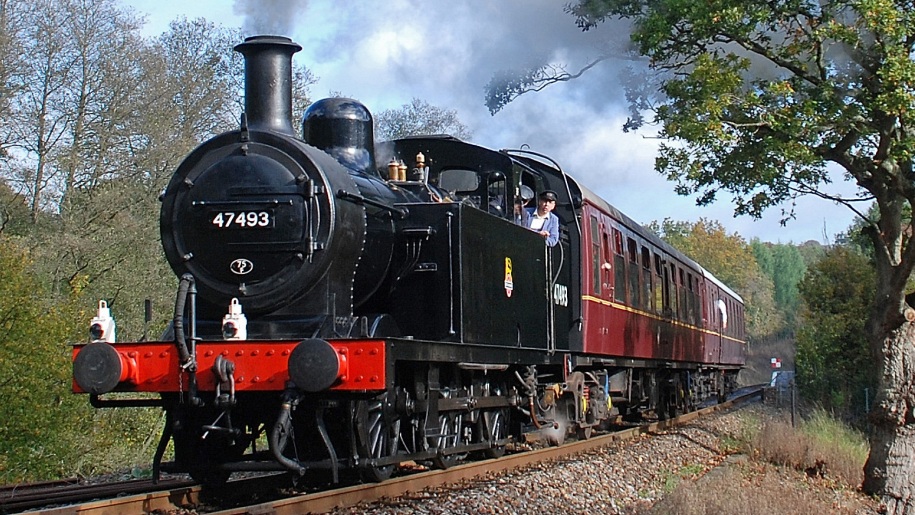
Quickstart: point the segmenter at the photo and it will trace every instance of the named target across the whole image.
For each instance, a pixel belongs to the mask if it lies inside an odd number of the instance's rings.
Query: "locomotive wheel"
[[[211,489],[219,488],[225,485],[231,474],[231,472],[216,468],[204,466],[200,467],[195,466],[189,470],[189,474],[193,480],[198,482],[206,488]]]
[[[484,412],[478,420],[480,437],[491,443],[507,438],[509,431],[509,412],[505,409],[498,409]],[[487,458],[501,458],[505,453],[505,445],[491,447],[483,451],[483,455]]]
[[[400,431],[400,419],[394,419],[387,409],[386,393],[377,398],[369,400],[357,401],[355,407],[355,432],[359,454],[370,459],[379,459],[394,456],[397,451],[398,438]],[[380,466],[367,465],[359,469],[364,482],[381,482],[391,477],[395,464]]]
[[[593,426],[589,426],[583,427],[579,426],[576,431],[577,435],[580,440],[585,440],[589,439],[592,435],[593,431]]]
[[[180,447],[193,456],[188,462],[187,471],[193,480],[201,483],[204,487],[214,489],[224,486],[232,472],[221,468],[221,464],[236,459],[242,455],[246,449],[242,446],[234,444],[227,439],[219,438],[202,438],[184,434],[180,436],[176,434],[175,439],[176,450]],[[180,443],[177,440],[187,440],[191,440]]]
[[[442,451],[458,447],[461,443],[461,439],[463,423],[463,414],[456,413],[443,413],[439,415],[436,435],[428,438],[428,441],[431,447]],[[445,455],[440,453],[431,460],[435,467],[441,469],[446,469],[460,461],[466,455],[457,453]]]
[[[717,390],[717,401],[719,404],[724,403],[727,399],[727,394],[725,384],[725,377],[723,373],[722,373],[719,378]]]
[[[569,429],[569,422],[565,414],[565,406],[557,407],[555,404],[547,410],[543,410],[543,417],[547,424],[541,426],[540,432],[545,441],[554,446],[560,446],[564,444],[567,430]]]

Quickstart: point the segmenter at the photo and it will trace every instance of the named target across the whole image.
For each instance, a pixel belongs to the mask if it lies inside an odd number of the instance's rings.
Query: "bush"
[[[66,343],[82,338],[91,315],[77,308],[83,304],[77,292],[61,300],[53,300],[32,273],[29,253],[7,239],[0,239],[0,403],[4,410],[4,420],[0,427],[0,484],[52,479],[82,474],[91,474],[140,463],[149,464],[161,427],[159,410],[95,410],[89,404],[87,396],[71,393],[71,347]]]
[[[4,405],[5,419],[0,429],[0,479],[8,482],[34,477],[55,477],[66,462],[66,447],[58,436],[68,431],[71,418],[67,416],[73,408],[69,393],[69,350],[65,343],[73,328],[67,324],[67,306],[51,303],[29,271],[30,262],[28,253],[4,238],[0,243],[0,330],[0,405]]]

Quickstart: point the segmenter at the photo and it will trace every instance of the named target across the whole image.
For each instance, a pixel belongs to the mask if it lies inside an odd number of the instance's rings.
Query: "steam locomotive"
[[[286,470],[300,476],[310,472],[337,482],[342,472],[357,472],[369,482],[387,479],[398,463],[409,460],[445,468],[471,454],[500,457],[513,436],[534,429],[558,445],[571,433],[587,439],[594,428],[621,419],[670,416],[733,390],[745,358],[744,310],[740,297],[696,263],[645,230],[567,174],[551,158],[526,150],[490,150],[447,136],[412,137],[375,145],[371,113],[355,99],[331,98],[316,102],[305,112],[300,138],[291,125],[291,58],[302,47],[281,36],[253,36],[234,48],[245,57],[245,110],[238,129],[216,136],[193,150],[179,166],[161,198],[161,239],[167,259],[179,280],[173,321],[161,341],[118,342],[110,310],[103,300],[90,328],[91,341],[73,346],[73,389],[99,407],[162,406],[167,419],[153,462],[154,478],[163,470],[182,471],[207,484],[222,484],[234,470]],[[561,240],[554,247],[514,220],[516,199],[547,190],[556,191]],[[114,395],[110,392],[153,392],[159,397]],[[162,463],[171,441],[175,461]]]

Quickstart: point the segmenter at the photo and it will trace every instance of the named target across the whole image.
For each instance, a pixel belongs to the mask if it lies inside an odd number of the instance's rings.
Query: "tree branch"
[[[525,93],[541,91],[549,85],[572,80],[580,77],[586,72],[603,61],[614,58],[636,61],[638,57],[622,54],[604,54],[589,62],[575,73],[568,72],[563,65],[545,64],[521,74],[509,71],[503,71],[492,78],[485,88],[486,92],[486,104],[492,116],[506,105]]]

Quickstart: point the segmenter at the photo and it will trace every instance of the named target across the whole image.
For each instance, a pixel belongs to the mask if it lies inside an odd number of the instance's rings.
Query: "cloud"
[[[822,239],[823,223],[828,223],[829,236],[846,228],[852,220],[849,212],[822,201],[802,202],[798,207],[802,222],[791,222],[787,230],[779,227],[780,212],[775,208],[763,222],[732,218],[733,209],[726,197],[709,207],[697,208],[693,199],[676,196],[671,184],[653,170],[658,141],[648,133],[623,133],[621,129],[628,113],[620,78],[644,63],[623,59],[608,59],[578,79],[548,87],[542,92],[523,95],[492,117],[484,104],[484,86],[497,71],[548,63],[564,63],[572,73],[611,48],[622,49],[630,45],[627,23],[609,22],[583,33],[563,10],[564,3],[553,0],[502,0],[495,2],[424,2],[419,0],[353,1],[235,0],[235,13],[246,15],[245,30],[282,31],[304,47],[296,61],[308,66],[320,79],[312,89],[316,98],[337,91],[362,101],[374,112],[397,108],[417,97],[438,107],[456,111],[461,121],[473,131],[475,143],[491,148],[517,148],[524,144],[557,160],[566,171],[640,223],[669,218],[694,221],[701,217],[720,220],[732,233],[735,229],[747,238],[758,236],[765,240],[798,241]]]

